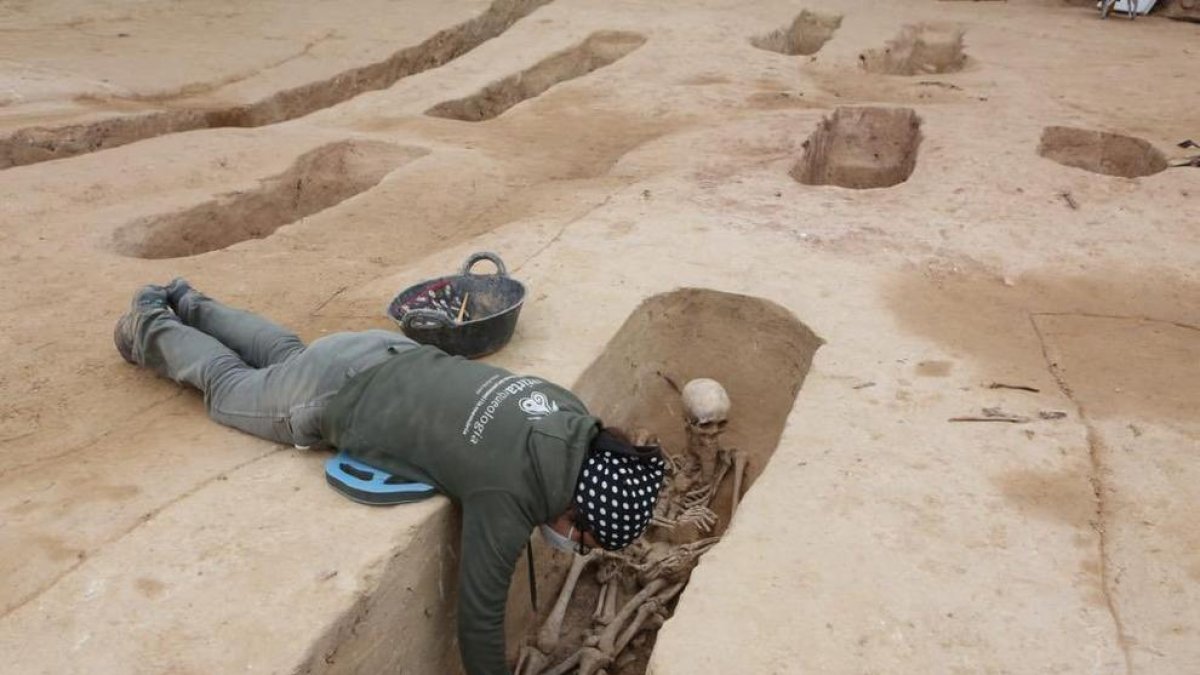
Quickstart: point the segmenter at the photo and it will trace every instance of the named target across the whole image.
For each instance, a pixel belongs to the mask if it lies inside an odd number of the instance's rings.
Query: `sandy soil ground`
[[[513,342],[493,362],[577,386],[606,417],[668,425],[669,417],[642,417],[627,386],[640,355],[686,377],[708,375],[734,383],[732,434],[756,456],[755,481],[721,543],[703,558],[649,660],[650,673],[1200,673],[1200,169],[1168,166],[1193,152],[1175,144],[1200,135],[1194,80],[1200,26],[1157,18],[1101,21],[1085,2],[731,1],[476,0],[254,3],[57,0],[0,4],[0,526],[0,670],[17,673],[456,672],[453,618],[456,519],[446,499],[382,511],[349,503],[323,485],[320,455],[275,446],[208,423],[199,396],[125,364],[111,346],[111,328],[138,284],[184,275],[214,296],[265,313],[311,339],[335,330],[390,326],[382,310],[397,289],[456,268],[472,250],[497,250],[532,291]],[[514,586],[509,631],[516,639],[530,622],[520,569]],[[777,305],[820,340],[780,338]]]

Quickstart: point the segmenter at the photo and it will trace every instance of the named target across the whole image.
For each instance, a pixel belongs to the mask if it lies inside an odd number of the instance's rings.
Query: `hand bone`
[[[687,507],[682,514],[676,520],[676,525],[692,525],[702,532],[708,532],[713,528],[718,520],[717,514],[706,506],[702,505]]]

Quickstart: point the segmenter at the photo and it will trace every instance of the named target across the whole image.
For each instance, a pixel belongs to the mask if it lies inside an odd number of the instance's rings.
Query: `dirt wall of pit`
[[[1161,0],[1156,6],[1157,12],[1162,16],[1169,18],[1194,22],[1200,22],[1200,3],[1195,2],[1195,0]]]

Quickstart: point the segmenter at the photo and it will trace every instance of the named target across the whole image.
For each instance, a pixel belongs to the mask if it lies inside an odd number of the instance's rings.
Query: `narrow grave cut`
[[[151,137],[208,127],[207,116],[202,110],[178,110],[119,116],[88,123],[51,127],[33,127],[21,129],[5,137],[0,137],[0,170],[8,168],[85,154],[130,143]]]
[[[964,31],[957,25],[923,23],[904,26],[896,37],[880,49],[872,49],[860,55],[860,63],[867,72],[906,76],[954,72],[962,70],[967,60],[963,45]]]
[[[385,89],[401,79],[445,64],[504,32],[520,19],[553,0],[494,0],[484,12],[472,19],[436,33],[417,45],[400,50],[383,60],[341,72],[329,78],[280,91],[257,102],[222,107],[190,106],[180,107],[180,102],[172,109],[133,115],[116,116],[93,122],[55,127],[29,127],[0,138],[0,169],[80,155],[163,135],[198,129],[229,127],[259,127],[297,118],[348,100],[364,92]],[[93,101],[102,106],[106,101]]]
[[[645,43],[646,37],[635,33],[616,31],[601,31],[592,34],[578,45],[550,56],[528,69],[488,85],[475,94],[465,98],[443,102],[426,111],[427,115],[464,121],[478,122],[495,118],[524,100],[538,96],[557,84],[583,76],[618,61]]]
[[[1118,134],[1086,129],[1061,126],[1051,126],[1044,129],[1038,150],[1039,154],[1060,164],[1101,174],[1128,178],[1152,175],[1165,170],[1168,165],[1165,155],[1144,139]]]
[[[798,14],[790,25],[750,39],[750,43],[755,47],[788,55],[814,55],[830,40],[841,24],[843,16],[835,14],[826,14],[803,10]]]
[[[838,107],[831,116],[826,117],[804,143],[804,154],[791,171],[792,177],[800,183],[811,185],[832,185],[855,189],[890,187],[906,181],[914,170],[921,141],[921,120],[911,108],[859,107]]]
[[[155,259],[190,256],[225,248],[242,241],[267,237],[280,227],[334,206],[375,186],[392,170],[427,153],[424,149],[378,142],[340,141],[319,147],[300,156],[288,171],[263,180],[254,190],[229,193],[182,211],[140,219],[118,229],[113,236],[112,249],[125,256]]]
[[[542,584],[559,593],[543,601],[538,615],[517,618],[519,625],[530,625],[518,662],[517,675],[544,675],[561,672],[597,673],[600,668],[611,675],[644,674],[658,629],[670,615],[699,557],[718,542],[736,508],[734,485],[740,483],[739,496],[751,487],[772,456],[821,339],[783,307],[759,298],[704,289],[684,289],[651,297],[635,310],[603,352],[579,379],[574,390],[605,423],[623,428],[640,441],[657,438],[675,465],[660,497],[655,521],[641,541],[622,551],[574,556],[564,584]],[[701,416],[712,410],[711,383],[697,383],[704,378],[717,382],[731,405],[722,413],[723,424]],[[677,507],[700,491],[710,498],[705,504],[717,521],[703,524],[696,506],[688,511]],[[595,645],[583,648],[585,635],[593,635]]]

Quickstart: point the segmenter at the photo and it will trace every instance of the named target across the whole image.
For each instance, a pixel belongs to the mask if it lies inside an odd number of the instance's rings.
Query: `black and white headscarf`
[[[596,448],[585,460],[575,492],[575,508],[580,526],[592,535],[605,550],[619,550],[629,545],[646,531],[652,519],[654,507],[664,480],[665,461],[659,454],[643,457]]]

